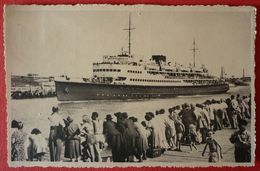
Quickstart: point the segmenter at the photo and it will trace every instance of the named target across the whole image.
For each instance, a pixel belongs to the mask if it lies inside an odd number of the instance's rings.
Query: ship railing
[[[106,79],[92,78],[82,78],[83,81],[87,83],[92,83],[105,84],[109,84],[113,81],[112,80]]]
[[[107,64],[112,64],[110,65],[115,64],[122,64],[119,62],[113,61],[115,62],[105,62],[93,63],[93,65]]]

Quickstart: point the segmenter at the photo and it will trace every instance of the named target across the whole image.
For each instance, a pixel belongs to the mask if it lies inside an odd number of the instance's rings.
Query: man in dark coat
[[[111,115],[109,113],[106,117],[106,120],[103,125],[103,132],[106,137],[106,142],[107,140],[108,145],[112,150],[112,157],[114,162],[122,162],[122,156],[121,152],[122,146],[122,136],[121,134],[116,127],[116,123],[113,121],[111,120],[113,119]]]
[[[125,133],[123,135],[126,141],[125,145],[126,155],[127,161],[131,162],[133,161],[133,157],[135,154],[136,158],[141,159],[141,153],[138,153],[137,150],[137,144],[138,138],[139,136],[137,131],[136,130],[134,123],[132,119],[128,119],[128,116],[126,112],[121,114],[123,115],[123,117],[125,120]]]
[[[192,124],[196,125],[196,115],[194,113],[194,109],[193,111],[187,103],[186,103],[182,106],[184,107],[179,114],[182,119],[182,123],[183,123],[185,127],[185,131],[184,136],[187,136],[189,131],[189,125]]]

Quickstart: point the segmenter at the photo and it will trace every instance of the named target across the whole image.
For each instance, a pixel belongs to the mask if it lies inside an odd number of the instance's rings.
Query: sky
[[[198,50],[196,54],[196,66],[200,66],[203,64],[208,68],[210,73],[216,76],[220,75],[221,67],[224,67],[225,71],[229,76],[233,75],[241,78],[244,68],[246,77],[253,73],[254,59],[254,31],[255,27],[254,20],[254,9],[250,7],[225,7],[215,6],[211,7],[165,6],[101,6],[97,5],[93,6],[88,5],[74,6],[22,6],[12,5],[5,8],[5,50],[7,74],[17,74],[21,75],[29,73],[35,73],[46,76],[57,76],[63,74],[69,75],[73,77],[87,77],[92,76],[92,63],[102,61],[103,55],[115,55],[120,53],[122,48],[127,51],[128,45],[128,33],[122,29],[128,28],[128,17],[131,12],[132,26],[136,29],[132,31],[132,53],[137,60],[148,61],[152,55],[157,54],[166,55],[169,62],[187,65],[193,62],[192,51],[191,51],[193,39],[195,39]]]

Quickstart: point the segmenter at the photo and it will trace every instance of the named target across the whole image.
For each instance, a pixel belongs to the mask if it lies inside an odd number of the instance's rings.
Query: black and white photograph
[[[10,167],[52,166],[57,167],[140,167],[144,166],[179,167],[240,166],[253,166],[255,159],[255,59],[255,8],[251,6],[169,6],[147,5],[5,5],[4,25],[6,85],[8,137],[8,163]]]

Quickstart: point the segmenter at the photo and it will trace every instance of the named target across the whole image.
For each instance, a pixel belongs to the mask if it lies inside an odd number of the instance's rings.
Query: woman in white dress
[[[28,149],[28,156],[29,160],[33,161],[33,159],[36,159],[38,161],[42,161],[44,156],[46,152],[47,147],[48,148],[46,139],[42,135],[40,130],[36,128],[35,128],[31,131],[31,135],[29,137],[29,141],[30,143]]]

